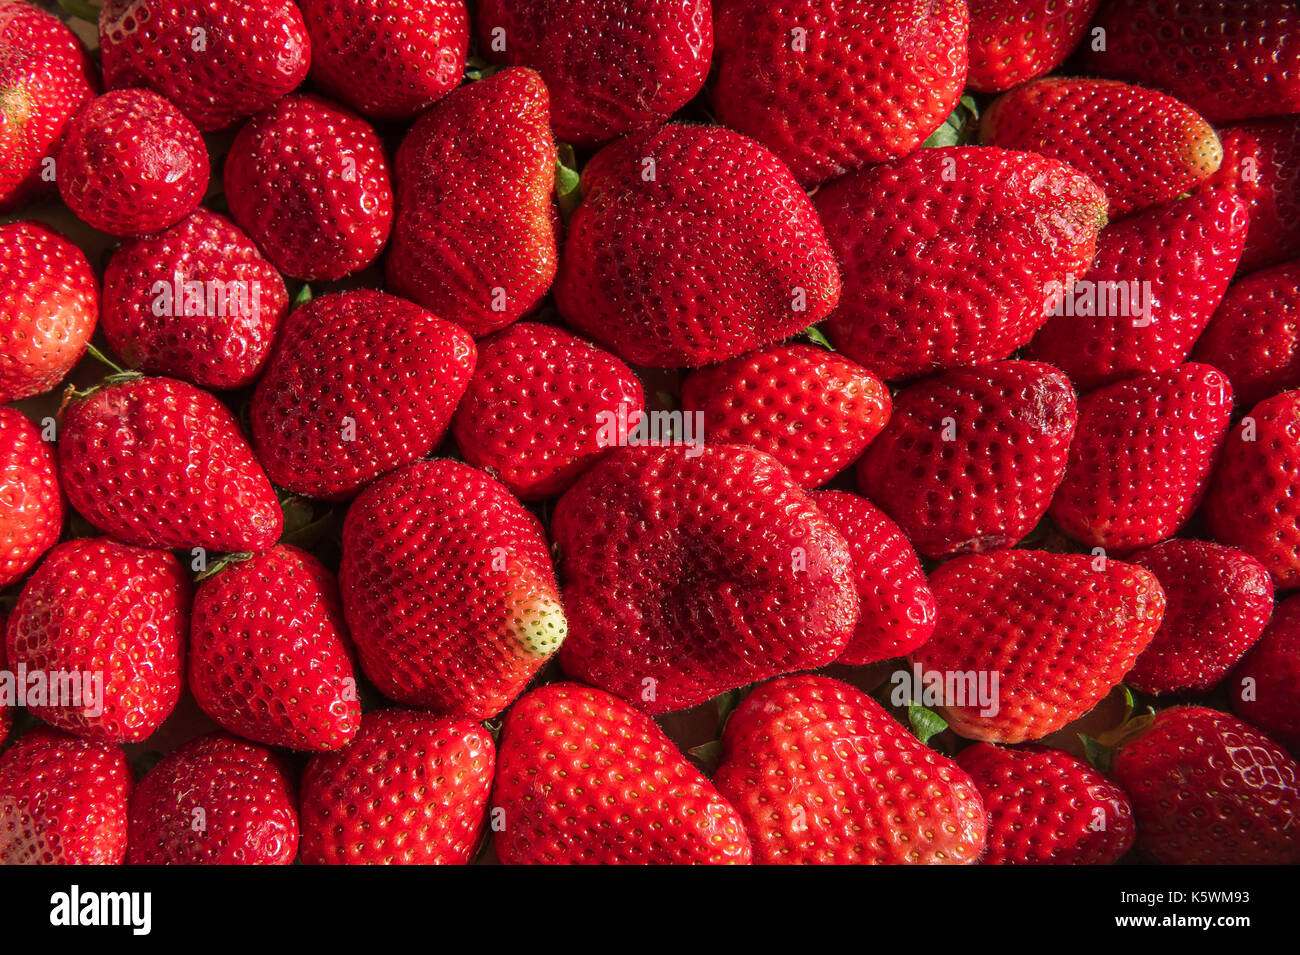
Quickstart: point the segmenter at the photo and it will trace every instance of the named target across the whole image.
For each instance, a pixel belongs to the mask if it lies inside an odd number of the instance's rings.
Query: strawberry
[[[127,862],[132,865],[288,865],[296,855],[299,837],[296,791],[284,759],[267,749],[220,732],[193,739],[167,755],[141,779],[130,799]]]
[[[1065,474],[1051,504],[1050,514],[1065,533],[1088,546],[1125,553],[1176,534],[1199,506],[1230,423],[1233,395],[1227,378],[1209,365],[1185,364],[1165,372],[1156,372],[1094,391],[1080,399],[1078,423]]]
[[[1061,64],[1079,44],[1102,0],[969,0],[969,30],[967,88],[984,93],[999,93],[1050,72]]]
[[[58,187],[63,200],[80,219],[95,228],[114,236],[138,236],[174,225],[197,207],[207,189],[210,170],[206,147],[197,129],[174,105],[153,91],[132,89],[107,92],[85,104],[70,120],[58,160]]]
[[[105,81],[109,88],[147,87],[167,97],[203,132],[222,129],[271,105],[305,81],[310,61],[310,41],[298,7],[290,0],[224,0],[216,4],[194,0],[106,0],[99,15],[99,39]]]
[[[723,760],[713,779],[720,792],[736,807],[750,836],[755,864],[959,864],[975,862],[984,847],[986,816],[973,781],[957,765],[920,743],[872,699],[847,684],[812,674],[773,679],[746,697],[728,721],[722,738]]]
[[[255,242],[277,269],[291,277],[311,281],[337,280],[365,268],[375,261],[389,238],[393,209],[390,175],[382,144],[373,129],[360,117],[313,95],[292,95],[253,117],[237,133],[226,159],[223,175],[224,189],[233,219]]]
[[[1176,539],[1162,542],[1132,554],[1128,561],[1154,572],[1166,597],[1166,611],[1158,633],[1124,680],[1135,689],[1154,694],[1210,690],[1223,680],[1233,666],[1260,637],[1273,611],[1273,588],[1266,569],[1257,560],[1231,548],[1209,542]]]
[[[552,683],[526,694],[506,715],[502,731],[492,803],[504,826],[493,839],[497,856],[504,864],[748,864],[752,852],[741,819],[704,776],[688,762],[652,720],[620,699],[602,691],[572,683]]]
[[[446,715],[483,719],[496,715],[512,701],[564,640],[567,626],[557,591],[547,543],[539,522],[490,477],[463,464],[446,460],[407,465],[373,484],[350,506],[344,525],[340,584],[346,618],[365,674],[389,698]]]
[[[1300,255],[1300,117],[1280,117],[1230,125],[1219,129],[1225,158],[1219,171],[1205,186],[1238,195],[1248,206],[1250,225],[1239,269],[1244,274]]]
[[[99,538],[68,541],[53,548],[22,590],[5,630],[6,657],[10,666],[44,673],[49,687],[47,702],[39,703],[28,697],[28,709],[36,716],[64,730],[86,738],[111,742],[136,742],[146,739],[169,715],[184,691],[184,643],[189,621],[191,590],[189,578],[173,555]]]
[[[299,3],[310,40],[311,54],[310,78],[322,91],[368,117],[407,121],[453,90],[461,82],[469,40],[469,18],[463,0],[424,0],[418,3],[384,0],[303,0]]]
[[[567,0],[561,16],[549,0],[480,0],[476,19],[479,50],[496,63],[531,67],[540,73],[551,95],[556,136],[578,146],[593,146],[635,130],[661,124],[696,95],[706,79],[713,50],[713,24],[710,4],[704,0],[642,0],[630,5],[619,0]]]
[[[1040,739],[1086,713],[1120,681],[1154,637],[1166,604],[1155,575],[1142,568],[1103,558],[1025,550],[1006,550],[957,558],[940,566],[928,578],[938,606],[938,622],[932,638],[909,658],[928,680],[936,672],[944,681],[944,704],[940,710],[951,728],[967,739],[1012,743]],[[983,677],[992,701],[975,699],[969,684]]]
[[[838,271],[813,206],[779,160],[755,142],[724,128],[672,125],[620,139],[597,154],[582,173],[585,197],[570,221],[554,293],[565,321],[630,363],[660,367],[697,366],[739,355],[792,334],[822,319],[837,302],[840,288]]]
[[[989,145],[1039,153],[1062,161],[1090,177],[1106,194],[1112,220],[1176,198],[1219,170],[1224,151],[1212,127],[1191,108],[1165,94],[1115,81],[1052,77],[1028,83],[998,97],[980,118],[980,141]]]
[[[292,312],[252,400],[251,414],[253,444],[270,478],[276,484],[309,497],[336,499],[350,498],[378,477],[428,454],[442,438],[474,370],[476,351],[468,333],[411,303],[382,292],[359,290],[326,295]]]
[[[13,707],[7,703],[1,703],[0,708],[0,746],[6,740],[13,726]],[[7,629],[8,614],[4,607],[0,605],[0,673],[10,672],[4,648],[4,635]],[[0,859],[0,865],[4,861]]]
[[[229,563],[202,580],[194,596],[189,655],[189,686],[199,706],[224,729],[255,742],[310,751],[335,750],[345,745],[355,734],[362,718],[348,637],[334,576],[313,556],[293,546],[279,545],[265,553]]]
[[[1061,751],[1039,746],[1011,749],[978,742],[963,750],[955,762],[973,778],[988,815],[988,849],[981,861],[984,865],[1112,865],[1131,849],[1135,836],[1132,804],[1121,788],[1091,767]]]
[[[707,447],[625,447],[594,465],[558,500],[550,527],[566,582],[563,593],[570,632],[559,657],[565,674],[613,692],[653,715],[697,705],[724,691],[787,672],[824,666],[841,655],[853,634],[859,611],[852,557],[842,536],[774,457],[748,447],[723,445]]]
[[[217,551],[259,551],[269,548],[281,534],[283,520],[276,496],[229,410],[209,393],[177,380],[126,375],[109,378],[104,386],[73,398],[66,410],[58,450],[61,483],[72,506],[98,529],[125,542],[163,548],[205,548]]]
[[[1057,160],[989,147],[923,148],[903,159],[846,176],[819,190],[815,202],[844,273],[844,291],[825,328],[838,350],[887,380],[910,377],[946,368],[1001,359],[1028,340],[1047,317],[1044,308],[1044,287],[1083,272],[1092,263],[1098,230],[1105,224],[1106,199],[1094,182]]]
[[[828,481],[854,461],[887,424],[891,405],[888,388],[873,374],[840,355],[815,346],[799,344],[777,344],[691,373],[680,386],[683,411],[704,415],[711,443],[748,445],[767,452],[788,468],[798,484],[813,488]]]
[[[507,325],[533,310],[554,281],[557,265],[553,196],[556,171],[556,149],[548,122],[547,90],[534,72],[515,68],[458,89],[422,117],[406,135],[396,155],[397,205],[391,249],[385,264],[390,288],[479,336]]]
[[[612,448],[608,435],[635,427],[646,407],[642,384],[624,363],[596,346],[553,327],[523,321],[480,342],[476,370],[453,418],[452,431],[465,461],[488,472],[522,500],[535,500],[557,495],[569,487],[578,475]]]
[[[127,853],[127,808],[134,782],[125,755],[118,746],[85,740],[43,726],[31,729],[0,757],[0,864],[121,865]]]
[[[89,263],[80,249],[55,230],[37,222],[17,222],[0,225],[0,404],[49,391],[61,382],[80,359],[94,331],[99,309],[99,286]]]
[[[54,453],[34,424],[21,413],[11,408],[0,407],[0,587],[20,579],[59,538],[63,528],[64,508],[56,473]]]
[[[473,721],[399,710],[366,713],[356,738],[342,751],[313,756],[303,774],[301,808],[301,861],[307,864],[467,864],[473,856],[484,827],[495,762],[495,748],[490,734]]]
[[[721,0],[716,4],[718,68],[711,95],[717,120],[765,145],[789,166],[799,183],[807,188],[865,166],[909,154],[943,123],[959,101],[967,66],[968,14],[965,0],[802,0],[774,5],[763,0]]]
[[[105,271],[102,329],[113,349],[129,366],[151,373],[175,377],[206,388],[227,389],[247,386],[257,378],[269,356],[275,335],[289,308],[285,282],[246,235],[225,217],[201,208],[160,234],[127,241],[113,254]]]
[[[1064,472],[1077,417],[1076,398],[1066,376],[1046,364],[1007,360],[979,367],[955,369],[906,387],[896,394],[891,421],[858,463],[857,478],[860,491],[883,508],[922,555],[938,559],[960,554],[1013,546],[1028,534],[1044,515]]]
[[[1300,864],[1300,840],[1294,835],[1295,817],[1300,813],[1300,764],[1274,741],[1230,715],[1199,706],[1180,706],[1161,711],[1144,731],[1121,745],[1113,757],[1111,774],[1132,799],[1137,825],[1137,848],[1144,856],[1162,865]]]
[[[1300,753],[1300,598],[1290,598],[1279,604],[1258,642],[1246,655],[1233,675],[1231,704],[1235,714]]]

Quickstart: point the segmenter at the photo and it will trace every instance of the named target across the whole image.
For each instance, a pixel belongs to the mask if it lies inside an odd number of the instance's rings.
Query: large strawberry
[[[494,827],[495,854],[505,864],[747,864],[752,856],[742,819],[703,775],[688,762],[650,718],[609,693],[571,683],[553,683],[528,693],[513,706],[503,722],[492,805],[494,818],[500,813],[501,828]]]
[[[969,27],[967,87],[978,92],[991,93],[1001,92],[1050,72],[1062,63],[1079,44],[1101,0],[968,0],[970,22]]]
[[[787,336],[823,319],[838,299],[841,280],[814,208],[780,160],[756,143],[725,128],[671,124],[652,131],[631,135],[604,148],[583,172],[584,199],[571,219],[555,289],[557,303],[565,321],[630,363],[663,367],[696,366],[738,355]]]
[[[1293,752],[1300,752],[1300,598],[1292,597],[1279,604],[1258,642],[1243,659],[1230,682],[1232,707],[1236,714],[1291,748]]]
[[[58,540],[63,528],[64,508],[56,472],[54,453],[35,425],[21,413],[11,408],[0,408],[0,586],[8,585],[21,577]]]
[[[1250,226],[1239,269],[1242,274],[1300,255],[1300,117],[1291,116],[1245,122],[1221,127],[1220,136],[1224,151],[1224,159],[1219,171],[1204,188],[1225,190],[1239,196],[1248,206]]]

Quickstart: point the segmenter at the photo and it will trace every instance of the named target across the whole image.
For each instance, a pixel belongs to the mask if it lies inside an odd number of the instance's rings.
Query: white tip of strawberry
[[[557,601],[548,596],[533,596],[522,602],[515,608],[507,625],[509,633],[533,656],[548,657],[558,650],[567,633],[567,623],[562,609]]]

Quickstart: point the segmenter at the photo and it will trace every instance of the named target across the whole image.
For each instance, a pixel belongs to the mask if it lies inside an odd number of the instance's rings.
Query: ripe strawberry
[[[127,863],[133,865],[290,865],[297,852],[299,833],[295,787],[284,760],[267,748],[218,732],[194,739],[168,754],[141,779],[130,799]]]
[[[341,749],[355,734],[362,717],[346,628],[334,576],[314,557],[295,547],[280,544],[268,552],[228,564],[202,580],[195,594],[190,638],[189,685],[197,703],[220,726],[244,738],[269,745],[315,751]]]
[[[802,0],[774,5],[764,0],[721,0],[716,4],[718,68],[712,91],[713,108],[720,122],[762,143],[787,164],[802,186],[810,187],[867,165],[907,155],[941,125],[959,101],[967,66],[968,14],[965,0]]]
[[[494,812],[504,813],[504,828],[494,838],[497,857],[505,864],[748,864],[752,853],[741,819],[710,783],[679,752],[653,721],[621,700],[602,691],[571,683],[552,683],[528,693],[509,710],[502,729],[493,801]]]
[[[820,189],[815,202],[844,273],[844,291],[825,328],[838,350],[889,381],[968,364],[981,364],[1003,358],[1028,340],[1047,317],[1044,308],[1044,287],[1084,272],[1093,260],[1098,230],[1105,224],[1106,199],[1094,182],[1057,160],[989,147],[922,149],[903,159],[853,174]]]
[[[800,344],[778,344],[693,372],[681,385],[681,401],[684,412],[703,414],[712,444],[745,444],[769,453],[789,469],[793,478],[803,487],[815,487],[825,483],[856,460],[889,420],[891,402],[888,389],[877,377],[848,359],[820,347]]]
[[[390,175],[382,144],[372,128],[360,117],[313,95],[292,95],[253,117],[237,134],[227,156],[223,172],[224,189],[233,220],[255,241],[272,264],[288,276],[309,281],[337,280],[365,268],[375,261],[389,237],[393,208]]]
[[[469,20],[464,0],[424,0],[415,4],[392,0],[303,0],[299,3],[311,42],[311,80],[327,94],[368,117],[408,121],[460,85],[469,41]]]
[[[478,336],[507,325],[533,310],[552,284],[557,266],[553,195],[556,170],[556,149],[548,123],[547,90],[536,73],[515,68],[460,88],[424,115],[407,134],[396,156],[397,210],[386,268],[389,287]]]
[[[115,745],[83,740],[43,726],[29,730],[0,757],[0,864],[121,865],[127,853],[127,807],[134,781],[123,751]]]
[[[1166,602],[1155,576],[1147,570],[1104,558],[1024,550],[1007,550],[957,558],[940,566],[928,578],[938,604],[938,621],[933,637],[910,657],[924,674],[938,673],[946,684],[942,714],[952,729],[968,739],[1010,743],[1041,739],[1087,712],[1120,681],[1152,639],[1161,622]],[[984,676],[993,701],[981,703],[969,690],[970,682]]]
[[[1231,703],[1236,714],[1294,751],[1300,751],[1300,598],[1293,597],[1279,604],[1258,642],[1246,655],[1234,674],[1230,686],[1232,690]]]
[[[568,323],[630,363],[661,367],[696,366],[732,357],[784,338],[822,319],[836,303],[840,288],[838,271],[813,206],[780,161],[756,143],[727,129],[672,124],[611,143],[589,162],[583,174],[585,198],[572,217],[555,288],[557,306]]]
[[[229,410],[209,393],[173,379],[122,376],[72,400],[65,412],[58,453],[61,483],[71,505],[95,527],[125,542],[163,548],[205,548],[216,551],[260,551],[269,548],[281,534],[283,519],[276,496]]]
[[[54,453],[34,424],[17,410],[0,407],[0,587],[20,579],[59,538],[63,528],[64,508],[56,473]]]
[[[1137,850],[1162,865],[1251,864],[1300,864],[1300,840],[1294,836],[1295,818],[1300,812],[1300,765],[1274,741],[1230,715],[1198,706],[1180,706],[1161,711],[1143,733],[1122,744],[1113,758],[1112,775],[1132,799],[1137,823]]]
[[[1156,372],[1094,391],[1080,399],[1078,423],[1064,476],[1051,504],[1050,514],[1066,534],[1087,545],[1125,553],[1176,534],[1198,508],[1231,421],[1232,393],[1227,377],[1209,365],[1185,364],[1164,372]]]
[[[979,367],[956,369],[906,387],[896,394],[892,419],[860,461],[857,470],[858,488],[886,511],[921,554],[935,559],[1015,545],[1039,524],[1063,475],[1077,417],[1075,394],[1064,374],[1045,364],[1007,360]]]
[[[253,397],[251,413],[252,437],[259,458],[273,483],[309,497],[337,499],[349,498],[380,476],[426,455],[442,438],[474,370],[476,349],[468,333],[411,303],[382,292],[358,290],[318,298],[289,314],[276,348]]]
[[[973,778],[988,815],[988,848],[981,862],[986,865],[1112,865],[1131,849],[1135,836],[1132,803],[1120,788],[1090,766],[1061,751],[1039,746],[1011,749],[978,742],[963,750],[955,762]]]
[[[342,751],[313,756],[303,773],[301,809],[301,861],[307,864],[468,864],[483,831],[493,775],[495,748],[490,734],[473,721],[399,710],[366,713],[356,738]]]
[[[36,222],[17,222],[0,225],[0,404],[50,391],[62,381],[80,359],[92,335],[99,310],[99,289],[95,275],[81,250],[56,231]]]
[[[1050,72],[1063,63],[1079,43],[1102,0],[969,0],[969,30],[967,87],[978,92],[999,93]]]
[[[86,103],[70,120],[58,160],[58,187],[63,200],[80,219],[95,228],[114,236],[138,236],[174,225],[197,207],[207,189],[210,170],[206,147],[197,129],[174,105],[153,91],[132,89],[108,92]]]
[[[985,843],[986,817],[973,781],[956,764],[923,745],[873,700],[847,684],[812,674],[773,679],[747,696],[729,719],[722,740],[725,756],[714,778],[718,791],[736,807],[751,838],[755,864],[959,864],[976,862]]]
[[[1273,611],[1273,588],[1266,569],[1252,557],[1222,545],[1202,541],[1174,539],[1135,552],[1128,561],[1154,572],[1167,599],[1166,611],[1158,633],[1124,680],[1138,690],[1152,694],[1209,690],[1218,685],[1244,653],[1259,639]]]
[[[483,719],[496,715],[512,701],[564,640],[566,624],[542,527],[501,485],[467,465],[445,460],[410,464],[377,481],[354,501],[344,523],[340,583],[345,613],[364,672],[386,697],[446,715]]]
[[[1248,205],[1250,226],[1238,272],[1244,274],[1300,255],[1300,117],[1280,117],[1230,125],[1219,129],[1225,158],[1219,172],[1208,182],[1207,187],[1234,193]]]
[[[561,140],[581,146],[593,146],[634,130],[661,124],[696,95],[706,79],[713,50],[712,10],[707,0],[643,0],[631,5],[615,0],[567,0],[561,16],[550,0],[480,0],[476,17],[480,51],[495,62],[531,67],[540,73],[552,97],[554,129]]]
[[[451,428],[465,461],[488,472],[523,501],[553,497],[568,488],[581,472],[611,449],[622,428],[633,429],[646,407],[642,385],[625,364],[596,346],[551,326],[522,322],[479,342],[476,370],[454,416]]]
[[[108,88],[147,87],[169,98],[204,132],[222,129],[270,105],[301,84],[307,76],[311,45],[298,7],[290,0],[223,0],[218,4],[189,0],[106,0],[99,17],[99,40],[105,80]]]
[[[184,643],[189,621],[191,590],[189,578],[173,555],[98,538],[73,540],[56,546],[24,586],[6,627],[6,657],[10,666],[44,673],[50,690],[45,704],[37,704],[29,695],[27,707],[36,717],[84,738],[113,742],[136,742],[146,739],[168,716],[180,698],[184,684]]]
[[[563,593],[570,631],[559,658],[566,674],[613,692],[654,714],[695,706],[722,692],[783,673],[822,666],[840,657],[852,636],[859,612],[852,557],[842,536],[774,457],[748,447],[725,445],[707,447],[629,447],[619,449],[586,472],[558,501],[550,526],[566,583]]]

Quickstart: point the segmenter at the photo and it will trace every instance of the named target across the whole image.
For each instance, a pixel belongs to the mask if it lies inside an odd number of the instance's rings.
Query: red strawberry
[[[967,66],[968,14],[965,0],[795,0],[774,5],[764,0],[721,0],[716,4],[718,68],[712,91],[713,110],[722,123],[764,144],[786,163],[803,186],[812,186],[864,166],[909,154],[943,123],[959,101]]]
[[[514,699],[565,638],[566,624],[542,527],[501,485],[471,467],[449,460],[409,464],[375,483],[353,502],[344,524],[340,583],[346,617],[365,673],[384,694],[397,701],[451,715],[482,719],[496,715]]]
[[[1213,689],[1260,636],[1273,611],[1273,588],[1266,569],[1258,561],[1238,551],[1213,543],[1175,538],[1134,553],[1128,560],[1155,573],[1168,604],[1159,630],[1124,681],[1142,692],[1155,694]]]
[[[301,14],[292,0],[224,0],[216,4],[199,0],[106,0],[99,17],[99,38],[105,81],[110,88],[145,86],[172,100],[203,132],[221,129],[274,103],[302,83],[308,72],[311,46]]]
[[[960,368],[909,386],[896,394],[891,422],[862,457],[857,469],[858,487],[893,518],[921,554],[935,558],[1012,546],[1026,536],[1042,518],[1063,475],[1077,417],[1075,393],[1064,375],[1048,365],[1008,360],[974,368]]]
[[[751,839],[755,864],[958,864],[976,862],[985,843],[986,816],[972,779],[952,762],[917,741],[875,701],[849,685],[813,674],[771,680],[750,694],[731,715],[722,738],[724,757],[714,779],[719,791],[737,808]]]
[[[79,361],[93,332],[99,309],[99,286],[84,253],[59,233],[37,222],[18,222],[0,225],[0,404],[46,392],[56,387]]]
[[[27,707],[33,714],[59,728],[89,739],[131,743],[146,739],[166,719],[180,698],[184,684],[184,643],[189,621],[191,590],[189,578],[173,555],[100,538],[72,540],[54,547],[23,588],[6,628],[6,657],[11,668],[25,667],[30,675],[41,670],[50,688],[46,702],[38,705],[29,694]]]
[[[557,266],[553,195],[556,170],[556,150],[548,122],[547,90],[535,72],[516,68],[460,88],[424,115],[407,134],[396,156],[397,209],[391,249],[386,264],[389,287],[478,336],[507,325],[534,309],[553,283]]]
[[[592,146],[640,128],[658,125],[692,99],[704,84],[714,47],[711,7],[707,0],[642,0],[630,5],[619,0],[567,0],[561,14],[549,0],[480,0],[477,15],[479,50],[492,61],[537,69],[551,93],[556,136],[575,145]]]
[[[871,373],[838,354],[815,346],[778,344],[693,372],[681,385],[681,401],[684,412],[703,414],[711,444],[745,444],[769,453],[789,469],[796,482],[808,488],[824,484],[853,462],[886,425],[892,405],[887,387]]]
[[[173,379],[124,376],[74,399],[66,411],[58,451],[61,483],[73,507],[95,527],[125,542],[164,548],[205,548],[217,551],[259,551],[269,548],[281,534],[283,519],[276,496],[229,410],[209,393]]]
[[[1207,188],[1219,189],[1235,194],[1247,204],[1250,217],[1250,226],[1239,269],[1244,274],[1300,255],[1300,117],[1281,117],[1231,125],[1219,129],[1225,158],[1219,172],[1209,181]]]
[[[228,564],[202,580],[194,599],[189,656],[189,686],[199,706],[223,728],[252,741],[301,750],[336,750],[347,744],[360,725],[361,713],[346,627],[334,577],[315,557],[290,545],[279,545],[268,552]]]
[[[671,125],[629,136],[603,149],[583,170],[584,199],[571,219],[554,294],[566,322],[631,363],[661,367],[696,366],[735,356],[780,339],[821,320],[835,304],[840,290],[838,271],[813,206],[780,161],[756,143],[721,127]]]
[[[308,864],[468,864],[484,828],[496,752],[490,734],[474,722],[399,710],[368,712],[355,739],[342,751],[313,756],[303,775],[301,809],[301,861]]]
[[[21,413],[11,408],[0,408],[0,587],[20,579],[59,538],[63,528],[64,508],[56,473],[54,453],[34,424]]]
[[[301,0],[300,5],[311,43],[311,80],[326,93],[368,117],[409,121],[461,83],[469,39],[469,20],[464,0],[424,0],[415,4],[394,0]]]
[[[1156,372],[1091,392],[1080,399],[1078,423],[1065,474],[1049,509],[1052,517],[1066,534],[1087,545],[1123,553],[1160,541],[1176,533],[1198,508],[1231,421],[1232,393],[1228,379],[1209,365],[1185,364],[1165,372]]]
[[[883,378],[892,379],[1004,358],[1027,341],[1045,320],[1044,287],[1085,271],[1093,259],[1098,231],[1105,223],[1106,198],[1092,181],[1057,160],[988,147],[921,149],[906,158],[859,172],[832,183],[817,192],[816,205],[843,270],[845,291],[825,327],[836,347]]]
[[[287,96],[243,125],[233,142],[223,170],[224,189],[233,220],[255,241],[270,261],[282,272],[294,278],[312,281],[338,279],[364,269],[376,260],[389,236],[393,207],[389,169],[380,140],[372,128],[358,116],[314,95]]]
[[[141,779],[130,800],[128,865],[289,865],[296,855],[299,838],[295,785],[282,758],[265,748],[220,732],[194,739],[170,753]]]
[[[1300,751],[1300,598],[1293,597],[1279,604],[1258,642],[1246,655],[1233,676],[1231,704],[1236,714],[1296,751]]]
[[[1061,751],[1038,746],[1010,749],[981,742],[962,750],[956,759],[958,765],[972,776],[988,815],[988,848],[981,862],[986,865],[1112,865],[1131,849],[1135,836],[1132,803],[1119,787],[1091,767]]]
[[[928,578],[938,604],[938,621],[933,637],[910,657],[927,682],[937,674],[944,684],[942,715],[958,734],[970,739],[1011,743],[1040,739],[1086,713],[1120,681],[1152,639],[1161,622],[1166,602],[1154,575],[1144,569],[1104,558],[1023,550],[1008,550],[956,558],[940,566]],[[981,677],[991,698],[978,700]]]
[[[424,456],[441,440],[475,367],[475,346],[468,333],[409,302],[381,292],[359,290],[320,297],[291,313],[253,398],[251,416],[253,443],[273,483],[312,498],[347,499],[382,475]]]
[[[500,812],[503,826],[494,837],[496,855],[505,864],[748,864],[752,852],[741,819],[707,779],[684,758],[651,719],[612,695],[573,683],[552,683],[528,693],[511,708],[503,724],[493,798],[494,816]]]
[[[28,731],[0,757],[0,864],[121,865],[127,853],[127,807],[134,781],[123,751],[115,745],[83,740],[43,726]]]
[[[1132,798],[1137,824],[1137,849],[1161,865],[1250,864],[1300,864],[1300,840],[1294,835],[1295,819],[1300,812],[1300,764],[1271,739],[1232,716],[1199,706],[1180,706],[1161,711],[1144,732],[1120,746],[1113,759],[1112,776]]]
[[[561,559],[569,634],[560,654],[565,674],[609,690],[654,714],[695,706],[719,693],[783,673],[822,666],[840,657],[854,631],[859,607],[851,555],[842,536],[775,459],[755,449],[726,445],[703,448],[623,447],[592,467],[558,500],[550,528]]]
[[[1050,72],[1061,64],[1079,44],[1102,0],[969,0],[970,30],[966,87],[979,92],[998,93]]]
[[[628,367],[612,355],[583,340],[550,326],[523,321],[479,343],[476,370],[453,419],[452,430],[465,461],[488,472],[524,501],[551,497],[564,491],[587,468],[615,444],[605,438],[634,428],[646,406],[642,385]]]

